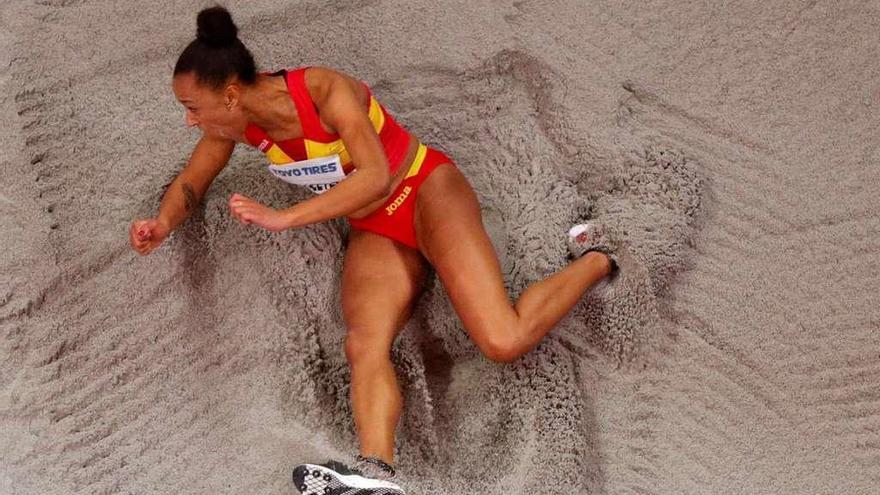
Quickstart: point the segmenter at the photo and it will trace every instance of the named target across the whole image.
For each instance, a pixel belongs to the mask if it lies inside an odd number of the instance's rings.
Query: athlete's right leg
[[[378,458],[390,464],[393,464],[394,434],[402,409],[402,399],[390,355],[392,343],[410,316],[414,300],[420,292],[426,272],[426,263],[419,252],[377,234],[352,229],[345,255],[342,282],[342,302],[347,331],[345,350],[351,371],[351,397],[356,428],[360,442],[361,456]]]
[[[588,252],[554,274],[529,286],[514,305],[509,300],[497,256],[482,223],[480,206],[476,194],[465,177],[456,166],[439,166],[427,179],[418,192],[415,229],[422,252],[434,268],[466,330],[483,354],[494,361],[510,362],[534,348],[580,299],[586,291],[612,272],[612,260],[606,253]]]

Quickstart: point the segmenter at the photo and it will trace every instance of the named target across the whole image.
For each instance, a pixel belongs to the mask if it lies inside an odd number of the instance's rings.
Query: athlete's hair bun
[[[197,17],[197,39],[213,47],[222,47],[231,46],[236,41],[238,29],[232,20],[230,13],[223,7],[219,6],[215,6],[201,10]]]
[[[254,60],[250,52],[237,37],[238,30],[232,20],[230,13],[224,7],[216,6],[199,11],[197,18],[197,38],[190,42],[179,57],[174,69],[174,75],[194,72],[199,83],[206,84],[216,91],[229,83],[231,77],[237,77],[238,81],[246,85],[253,85],[257,77]]]

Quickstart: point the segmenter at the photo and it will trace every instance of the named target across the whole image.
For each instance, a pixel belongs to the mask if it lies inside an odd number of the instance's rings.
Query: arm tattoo
[[[183,183],[182,187],[184,195],[186,212],[190,212],[199,204],[199,199],[196,194],[192,186],[187,183]]]

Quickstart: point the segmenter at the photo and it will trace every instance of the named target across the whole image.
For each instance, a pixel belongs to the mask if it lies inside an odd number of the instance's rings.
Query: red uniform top
[[[337,155],[346,175],[354,169],[350,156],[338,134],[329,134],[322,126],[319,120],[317,109],[307,89],[305,82],[305,72],[307,66],[293,70],[281,70],[274,75],[284,74],[290,94],[295,105],[301,124],[304,137],[274,143],[261,128],[249,123],[245,131],[245,136],[249,143],[264,153],[273,165],[284,165],[307,160]],[[391,174],[394,174],[405,157],[411,137],[409,133],[399,125],[371,93],[365,83],[368,97],[368,116],[381,141],[390,165]]]

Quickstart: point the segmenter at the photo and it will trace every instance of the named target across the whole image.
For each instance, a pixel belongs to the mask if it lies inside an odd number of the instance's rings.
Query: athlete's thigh
[[[420,188],[417,198],[416,213],[416,234],[421,251],[435,269],[466,329],[480,346],[483,334],[515,322],[516,314],[511,304],[503,281],[497,256],[483,225],[477,197],[467,180],[456,166],[441,166],[436,169]]]
[[[356,332],[388,348],[409,317],[413,303],[423,284],[426,269],[424,260],[419,252],[377,234],[352,229],[349,239],[344,260],[342,282],[342,301],[344,318],[350,334]]]

